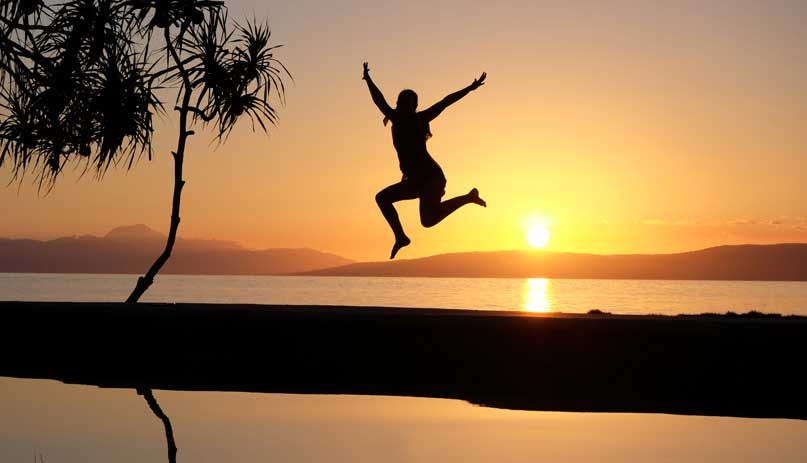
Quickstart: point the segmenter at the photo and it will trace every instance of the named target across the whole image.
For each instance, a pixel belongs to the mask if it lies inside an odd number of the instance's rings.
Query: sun
[[[544,224],[533,224],[528,229],[526,238],[528,243],[533,247],[538,249],[546,247],[550,241],[551,235],[548,227]]]

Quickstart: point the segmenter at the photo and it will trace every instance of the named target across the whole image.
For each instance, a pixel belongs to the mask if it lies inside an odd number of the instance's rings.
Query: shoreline
[[[807,283],[807,278],[803,279],[739,279],[680,278],[632,277],[583,277],[529,275],[523,276],[492,275],[488,276],[471,275],[465,276],[457,276],[433,274],[413,275],[405,274],[401,275],[385,274],[368,275],[358,274],[316,274],[317,271],[282,273],[175,273],[169,272],[162,272],[157,276],[188,277],[286,277],[309,278],[368,278],[417,279],[421,278],[432,279],[490,279],[494,280],[505,279],[527,280],[532,279],[561,280],[587,280],[636,281],[645,282],[649,281],[696,282],[712,282],[723,283],[727,282],[748,283]],[[86,272],[49,272],[27,271],[0,271],[0,275],[79,275],[102,276],[120,276],[135,277],[142,276],[142,271],[130,273]]]
[[[104,387],[182,390],[411,396],[458,399],[485,406],[526,410],[648,413],[807,419],[807,374],[803,369],[807,337],[807,318],[770,315],[686,315],[542,314],[446,309],[413,309],[325,306],[274,306],[231,304],[156,304],[0,302],[0,346],[6,354],[0,361],[0,376],[45,379]]]

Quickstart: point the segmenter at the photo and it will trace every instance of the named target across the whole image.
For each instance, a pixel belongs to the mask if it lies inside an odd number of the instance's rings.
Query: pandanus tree
[[[170,100],[178,120],[177,146],[171,153],[174,163],[174,185],[170,226],[165,249],[136,285],[126,302],[137,302],[171,255],[180,221],[181,196],[184,184],[183,171],[187,142],[197,124],[215,126],[215,136],[223,141],[239,120],[245,119],[264,130],[278,119],[272,99],[284,101],[284,78],[291,76],[281,62],[275,58],[268,25],[253,23],[242,25],[229,22],[223,0],[71,0],[52,6],[41,0],[0,0],[0,165],[10,164],[13,177],[21,179],[28,171],[33,172],[40,188],[50,190],[62,170],[73,160],[101,177],[111,166],[122,165],[128,169],[144,154],[152,158],[153,117],[166,111],[163,99]]]
[[[73,163],[100,177],[112,166],[130,167],[144,154],[151,160],[155,115],[165,114],[165,107],[174,108],[178,122],[177,144],[172,153],[174,173],[170,224],[165,248],[135,286],[126,302],[137,303],[171,255],[177,235],[184,178],[183,169],[188,138],[193,135],[195,126],[213,126],[217,139],[224,140],[239,120],[245,119],[266,132],[268,124],[275,124],[277,116],[273,101],[284,101],[284,79],[291,77],[282,63],[275,58],[268,25],[253,22],[242,25],[230,22],[223,0],[67,0],[52,4],[39,0],[0,0],[0,167],[9,163],[13,181],[31,172],[40,189],[50,190],[66,166]],[[137,390],[165,425],[170,461],[175,461],[176,451],[169,421],[146,386]]]

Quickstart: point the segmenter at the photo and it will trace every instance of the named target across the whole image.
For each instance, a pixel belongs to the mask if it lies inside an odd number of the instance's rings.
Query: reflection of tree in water
[[[69,0],[58,5],[46,5],[43,0],[0,0],[0,103],[3,118],[0,122],[0,165],[10,163],[13,179],[22,181],[26,172],[32,172],[41,191],[51,191],[56,178],[71,161],[100,177],[112,166],[122,165],[129,169],[144,153],[152,157],[153,115],[165,110],[154,90],[175,90],[174,110],[178,113],[178,136],[176,149],[171,153],[174,161],[174,185],[170,226],[165,249],[136,285],[127,302],[137,302],[170,257],[179,227],[185,146],[197,122],[214,125],[219,139],[224,141],[238,120],[246,118],[266,131],[266,122],[275,123],[277,114],[269,98],[273,95],[283,101],[285,68],[274,56],[267,24],[231,25],[222,0]],[[160,408],[150,388],[137,389],[165,426],[170,461],[175,461],[176,453],[170,421]]]
[[[170,462],[175,462],[176,460],[177,449],[173,432],[173,428],[169,418],[163,411],[159,405],[150,388],[143,388],[141,389],[137,389],[137,393],[143,396],[152,411],[162,422],[165,430],[169,463]]]

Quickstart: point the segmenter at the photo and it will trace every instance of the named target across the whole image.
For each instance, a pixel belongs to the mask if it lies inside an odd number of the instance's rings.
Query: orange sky
[[[368,60],[375,80],[390,101],[405,86],[416,89],[424,106],[467,84],[483,70],[489,72],[488,84],[445,112],[432,126],[430,150],[446,172],[448,195],[462,194],[476,185],[490,205],[487,209],[469,206],[432,229],[420,227],[415,201],[398,208],[412,243],[400,256],[413,257],[451,251],[526,248],[524,223],[539,216],[552,222],[550,249],[589,252],[671,252],[728,243],[807,241],[807,155],[807,31],[807,5],[803,1],[653,2],[430,1],[394,2],[344,1],[261,2],[245,0],[230,2],[232,16],[269,17],[276,41],[287,45],[278,53],[296,76],[278,127],[268,136],[240,127],[225,145],[215,148],[208,133],[195,136],[189,146],[180,236],[236,240],[255,247],[311,247],[360,259],[385,259],[393,238],[372,199],[377,190],[401,178],[389,135],[361,80],[361,62]],[[102,234],[120,224],[144,223],[165,232],[170,205],[171,167],[168,154],[175,137],[171,118],[159,124],[154,161],[143,160],[131,171],[112,171],[101,182],[67,173],[48,197],[39,197],[30,180],[0,190],[0,236],[45,238],[77,234]]]

